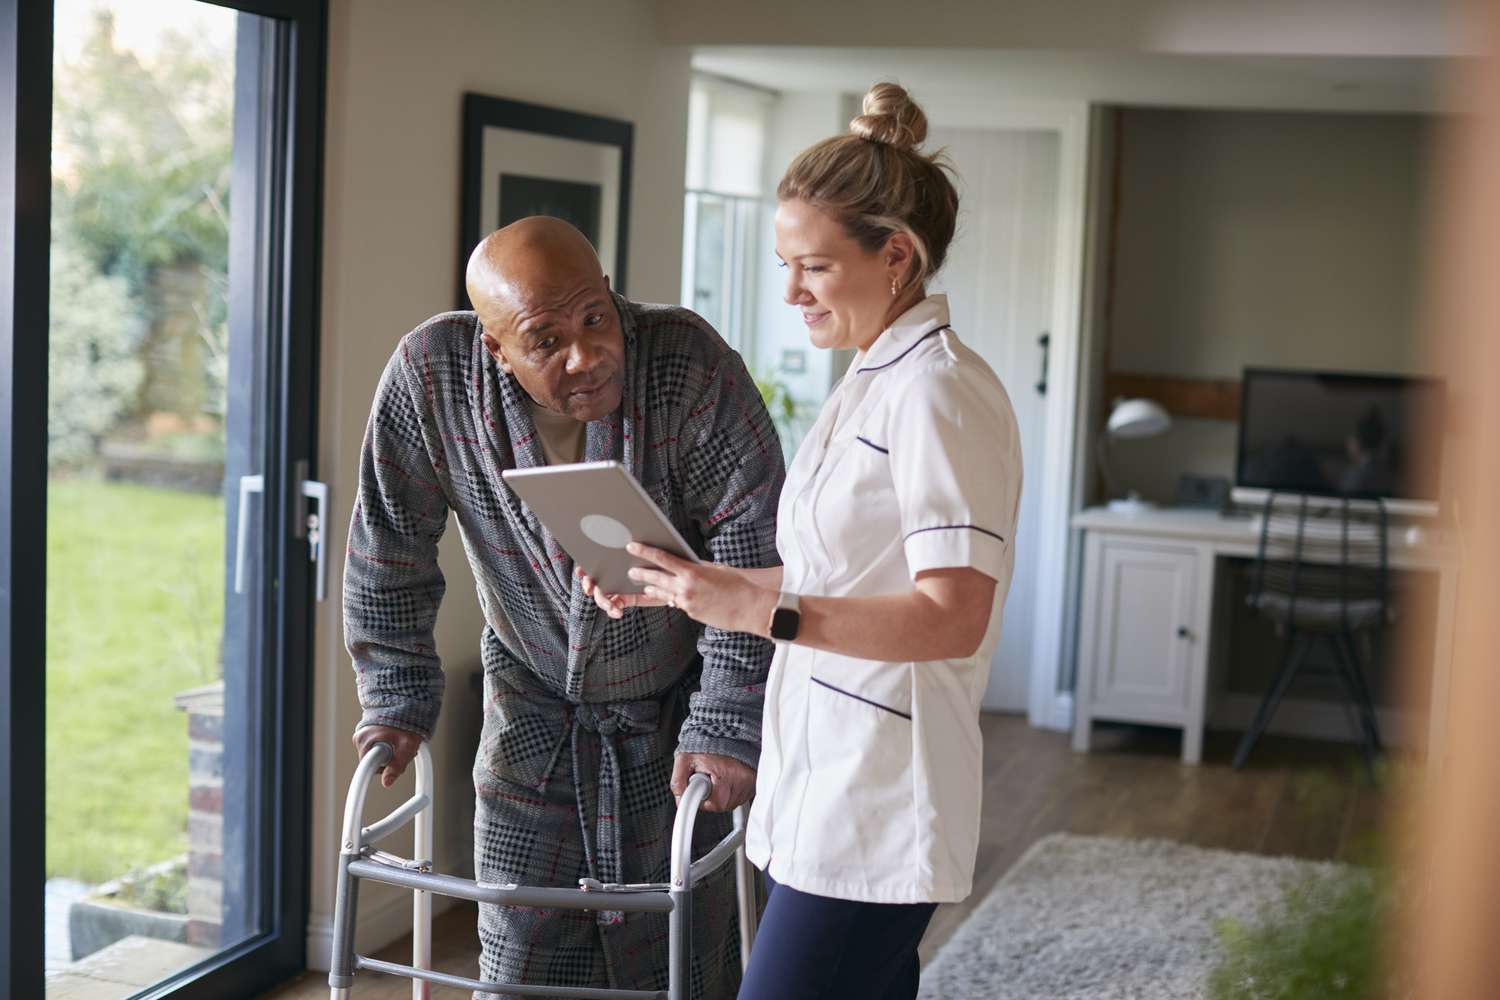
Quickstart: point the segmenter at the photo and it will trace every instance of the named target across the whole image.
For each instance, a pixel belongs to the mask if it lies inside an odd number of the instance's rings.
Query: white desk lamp
[[[1115,401],[1104,430],[1100,436],[1098,452],[1100,468],[1108,494],[1116,492],[1116,483],[1106,459],[1111,440],[1143,438],[1163,433],[1170,427],[1171,417],[1161,405],[1148,398],[1122,398]],[[1137,513],[1155,508],[1155,504],[1142,498],[1132,489],[1124,498],[1108,499],[1108,509],[1118,513]]]

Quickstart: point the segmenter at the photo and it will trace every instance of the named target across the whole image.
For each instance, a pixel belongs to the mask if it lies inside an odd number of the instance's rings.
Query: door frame
[[[264,535],[263,563],[271,581],[264,638],[269,655],[257,698],[270,717],[260,729],[264,766],[253,790],[265,814],[257,855],[268,930],[137,995],[153,997],[200,998],[255,995],[302,969],[308,891],[308,764],[311,632],[310,581],[305,545],[291,529],[302,484],[290,473],[297,461],[314,462],[327,0],[201,0],[285,22],[274,54],[287,94],[273,115],[281,137],[274,163],[281,194],[262,217],[273,223],[257,250],[231,260],[231,267],[276,265],[265,271],[271,327],[270,372],[277,387],[268,401],[278,451],[267,456],[265,523],[288,525],[286,534]],[[0,0],[0,249],[0,525],[0,723],[5,732],[0,771],[0,994],[22,998],[44,994],[45,776],[40,763],[45,745],[45,648],[46,500],[47,404],[53,25],[52,0]]]
[[[1087,202],[1090,153],[1090,107],[1087,102],[1057,101],[1007,102],[979,96],[930,97],[924,108],[931,125],[960,128],[1054,132],[1060,142],[1050,339],[1045,445],[1039,463],[1031,456],[1026,475],[1040,478],[1040,523],[1029,529],[1038,532],[1037,598],[1033,623],[1033,659],[1029,669],[1027,717],[1032,726],[1063,731],[1072,727],[1073,693],[1062,689],[1068,640],[1070,567],[1075,560],[1070,522],[1077,505],[1074,486],[1074,449],[1080,421],[1080,363],[1084,337],[1082,310],[1088,217]]]
[[[45,788],[43,758],[45,673],[35,665],[45,662],[45,609],[46,489],[46,422],[35,417],[47,411],[47,340],[50,233],[50,168],[53,32],[51,3],[0,0],[0,269],[0,510],[0,728],[4,742],[0,755],[0,993],[10,997],[41,997],[44,991]]]

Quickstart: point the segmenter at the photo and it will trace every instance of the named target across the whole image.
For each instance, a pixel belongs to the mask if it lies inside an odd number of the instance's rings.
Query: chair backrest
[[[1295,623],[1310,618],[1326,625],[1347,628],[1387,621],[1388,516],[1383,500],[1338,499],[1272,492],[1262,509],[1259,546],[1248,603],[1255,607],[1270,610]]]

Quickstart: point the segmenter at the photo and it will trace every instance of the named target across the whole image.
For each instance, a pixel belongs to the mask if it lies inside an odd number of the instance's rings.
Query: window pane
[[[232,349],[228,317],[230,198],[237,26],[256,19],[194,0],[57,0],[54,67],[47,586],[47,964],[49,996],[127,996],[260,930],[247,887],[255,883],[245,802],[252,739],[225,735],[225,677],[254,665],[242,621],[255,614],[256,545],[246,552],[252,599],[225,593],[239,479],[225,487],[225,458],[232,434],[258,435],[259,416],[235,419],[229,412],[229,387],[254,377],[246,352]]]
[[[700,189],[708,187],[707,166],[708,149],[707,144],[710,103],[709,94],[706,88],[695,82],[690,89],[686,185],[690,189]]]
[[[714,102],[714,112],[709,119],[707,188],[716,192],[748,196],[757,196],[761,189],[761,171],[765,130],[762,110],[758,105],[726,106],[721,102]]]
[[[724,280],[727,229],[728,225],[726,206],[721,199],[697,196],[697,225],[694,242],[694,281],[692,309],[722,333],[726,328],[728,293]]]

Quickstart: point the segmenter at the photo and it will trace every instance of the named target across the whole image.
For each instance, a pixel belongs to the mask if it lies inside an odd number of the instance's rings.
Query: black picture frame
[[[628,121],[468,92],[463,97],[462,140],[462,188],[456,300],[460,309],[471,309],[463,279],[470,253],[484,236],[513,219],[532,214],[554,214],[576,224],[594,243],[614,291],[625,293],[634,125]],[[569,160],[566,169],[545,169],[547,159]],[[506,133],[528,133],[527,142],[515,135],[507,147]],[[597,156],[589,157],[588,145],[598,147]]]

